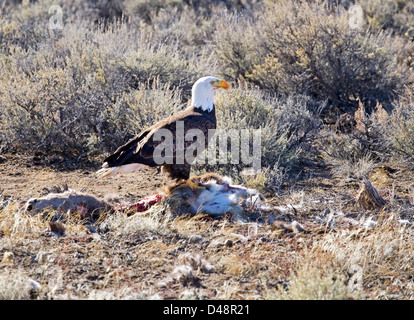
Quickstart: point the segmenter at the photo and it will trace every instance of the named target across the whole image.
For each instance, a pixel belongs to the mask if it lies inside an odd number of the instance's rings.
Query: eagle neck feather
[[[213,90],[199,90],[195,89],[197,90],[193,90],[192,99],[191,105],[204,111],[206,111],[210,112],[213,110],[214,106],[214,102],[213,98],[214,94]]]

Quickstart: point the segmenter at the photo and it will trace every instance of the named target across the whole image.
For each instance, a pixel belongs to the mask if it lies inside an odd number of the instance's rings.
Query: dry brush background
[[[222,0],[27,1],[4,0],[0,5],[0,299],[412,299],[414,295],[414,206],[414,86],[414,4],[407,0],[332,1]],[[262,129],[262,170],[252,177],[243,165],[196,166],[193,175],[212,171],[231,177],[233,181],[258,190],[266,197],[270,208],[246,222],[223,219],[208,219],[203,215],[175,217],[167,207],[158,206],[146,214],[107,213],[94,223],[82,221],[78,215],[70,215],[62,222],[55,222],[42,215],[28,215],[23,204],[30,198],[64,190],[65,186],[101,197],[112,194],[121,201],[135,201],[158,191],[165,181],[154,169],[101,182],[93,174],[107,154],[148,125],[186,106],[195,80],[204,75],[218,75],[231,83],[231,91],[216,93],[218,127],[230,129]],[[359,28],[350,28],[351,6],[357,4],[364,15]],[[57,28],[50,29],[51,6],[58,4],[63,10]]]

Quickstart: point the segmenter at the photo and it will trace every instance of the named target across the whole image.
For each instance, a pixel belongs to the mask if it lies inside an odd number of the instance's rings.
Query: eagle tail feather
[[[124,173],[130,173],[138,171],[149,166],[143,164],[137,163],[133,163],[135,164],[129,164],[116,167],[104,167],[97,171],[96,173],[99,178],[104,178],[113,176],[119,173],[123,174]]]
[[[103,178],[109,177],[114,175],[118,173],[119,171],[119,167],[112,167],[110,168],[102,168],[96,172],[97,176],[102,179]]]

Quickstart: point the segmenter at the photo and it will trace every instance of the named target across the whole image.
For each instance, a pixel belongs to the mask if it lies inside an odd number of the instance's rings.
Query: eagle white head
[[[215,90],[221,88],[229,90],[229,84],[225,81],[211,76],[207,76],[199,79],[195,82],[192,88],[192,98],[191,105],[197,108],[201,108],[203,111],[207,111],[209,112],[213,110],[214,104],[213,98]]]

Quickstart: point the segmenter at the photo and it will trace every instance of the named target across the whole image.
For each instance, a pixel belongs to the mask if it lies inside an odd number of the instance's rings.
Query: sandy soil
[[[63,236],[53,235],[47,221],[25,215],[16,204],[15,209],[19,218],[13,218],[11,210],[3,210],[2,223],[0,231],[0,258],[8,252],[12,252],[13,259],[0,263],[0,275],[11,271],[15,277],[19,276],[33,280],[40,284],[41,289],[30,290],[30,295],[16,298],[56,299],[218,299],[260,299],[273,298],[277,288],[288,286],[291,272],[298,269],[305,259],[313,259],[318,249],[312,249],[315,243],[337,232],[318,222],[312,217],[323,216],[328,211],[345,211],[347,218],[356,218],[361,212],[355,199],[359,186],[358,181],[346,181],[334,178],[325,172],[318,172],[315,167],[309,178],[296,182],[284,195],[266,195],[269,203],[275,208],[266,213],[274,218],[270,223],[240,223],[225,219],[213,220],[197,217],[178,218],[162,222],[147,220],[140,225],[139,217],[121,223],[122,219],[92,228],[82,225],[68,225]],[[82,165],[79,169],[65,170],[55,165],[39,165],[31,158],[7,155],[0,167],[0,188],[4,199],[13,199],[21,205],[29,198],[44,194],[47,188],[64,185],[77,190],[83,189],[99,197],[111,194],[133,201],[157,192],[166,181],[155,169],[98,181],[94,174],[98,165]],[[394,198],[408,202],[413,184],[407,174],[400,170],[389,171],[378,168],[370,177],[381,187],[380,192],[386,198],[394,191]],[[370,281],[364,284],[363,294],[367,297],[379,291]],[[315,261],[324,260],[323,265],[333,264],[329,255],[317,253]],[[379,287],[389,288],[391,282],[386,278],[374,282]],[[409,289],[399,290],[399,297],[410,297],[413,291]],[[301,224],[298,230],[292,224],[292,220]],[[192,269],[178,268],[187,265]]]

